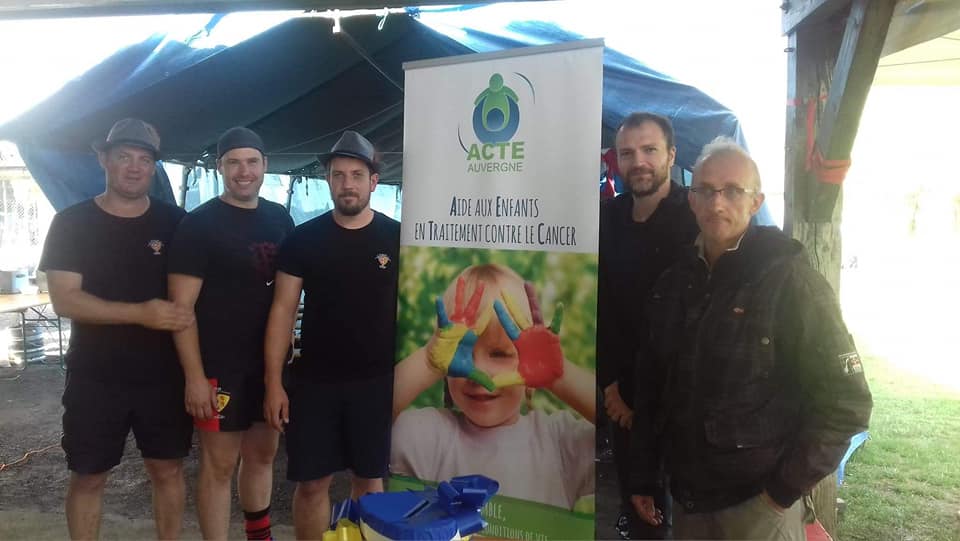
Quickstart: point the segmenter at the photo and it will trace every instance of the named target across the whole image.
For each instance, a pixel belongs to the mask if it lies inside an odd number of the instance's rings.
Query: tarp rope
[[[828,160],[824,158],[815,138],[818,99],[808,98],[805,100],[806,106],[806,171],[812,173],[819,182],[836,185],[842,184],[851,165],[851,159],[839,160]]]

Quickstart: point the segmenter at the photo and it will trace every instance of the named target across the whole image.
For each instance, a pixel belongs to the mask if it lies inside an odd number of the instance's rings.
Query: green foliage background
[[[463,269],[472,265],[494,263],[508,266],[536,287],[545,321],[549,323],[559,301],[566,306],[560,336],[565,358],[594,372],[596,367],[595,347],[598,261],[596,254],[403,246],[400,252],[397,346],[397,360],[402,359],[427,343],[434,330],[436,317],[435,301]],[[443,386],[442,381],[424,392],[413,402],[412,407],[443,407]],[[548,392],[536,392],[532,407],[549,411],[567,407]]]

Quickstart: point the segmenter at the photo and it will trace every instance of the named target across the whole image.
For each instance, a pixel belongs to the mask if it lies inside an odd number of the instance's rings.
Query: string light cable
[[[28,460],[31,455],[40,454],[55,448],[60,447],[60,442],[52,444],[45,447],[29,450],[18,460],[8,463],[0,463],[0,472],[4,471]]]

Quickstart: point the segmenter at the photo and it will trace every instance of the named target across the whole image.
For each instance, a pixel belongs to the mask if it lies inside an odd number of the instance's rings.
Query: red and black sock
[[[271,526],[269,514],[270,506],[262,510],[255,512],[250,512],[244,511],[245,525],[246,536],[248,540],[268,540],[272,539],[270,526]]]

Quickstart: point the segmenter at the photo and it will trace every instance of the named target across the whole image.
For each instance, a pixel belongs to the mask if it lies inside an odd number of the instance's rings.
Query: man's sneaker
[[[630,535],[629,520],[628,516],[625,514],[620,514],[617,520],[615,527],[621,539],[627,540],[631,539]]]

